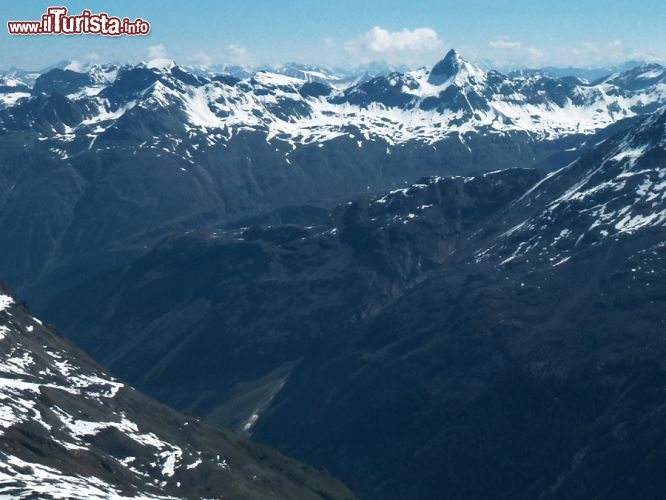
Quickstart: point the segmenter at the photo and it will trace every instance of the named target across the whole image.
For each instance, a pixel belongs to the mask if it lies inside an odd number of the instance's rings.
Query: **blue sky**
[[[151,23],[151,32],[148,36],[114,38],[91,35],[63,36],[11,36],[3,29],[0,54],[0,69],[15,66],[31,69],[39,69],[62,60],[135,62],[159,56],[169,57],[182,64],[278,64],[291,61],[337,66],[353,66],[374,61],[417,66],[434,63],[450,48],[456,48],[466,59],[502,67],[570,66],[602,66],[634,59],[666,61],[666,3],[662,0],[619,1],[615,0],[601,1],[469,0],[465,1],[427,0],[398,1],[394,0],[258,0],[179,2],[109,1],[89,0],[55,3],[67,7],[70,14],[78,14],[84,9],[133,19],[140,17]],[[39,1],[1,2],[0,13],[3,23],[14,20],[38,20],[53,3]]]

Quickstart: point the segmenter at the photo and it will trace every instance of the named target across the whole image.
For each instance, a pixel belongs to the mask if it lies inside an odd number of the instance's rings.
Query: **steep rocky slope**
[[[248,442],[229,432],[215,428],[194,417],[181,415],[142,395],[129,386],[108,375],[85,355],[35,317],[3,291],[0,297],[0,495],[12,498],[114,499],[125,498],[216,498],[352,499],[346,488],[325,473],[309,468],[268,449]]]
[[[326,467],[366,498],[502,498],[659,498],[666,492],[662,471],[664,453],[664,366],[666,242],[666,112],[662,110],[602,143],[569,166],[547,175],[531,169],[513,169],[472,177],[426,178],[414,186],[340,206],[326,222],[313,226],[281,225],[192,234],[168,240],[127,268],[65,293],[49,309],[95,356],[151,393],[177,406],[223,421],[299,458]],[[87,297],[101,297],[101,306],[84,307]]]

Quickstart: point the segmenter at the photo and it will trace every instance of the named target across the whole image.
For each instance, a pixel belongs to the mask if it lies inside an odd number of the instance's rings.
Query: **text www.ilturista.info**
[[[81,14],[68,16],[66,7],[49,7],[46,13],[42,15],[40,21],[7,21],[8,34],[20,35],[63,34],[67,35],[84,34],[91,34],[108,36],[135,35],[147,35],[150,31],[150,23],[140,18],[132,21],[128,18],[120,18],[103,13],[95,14],[88,10],[83,10]]]

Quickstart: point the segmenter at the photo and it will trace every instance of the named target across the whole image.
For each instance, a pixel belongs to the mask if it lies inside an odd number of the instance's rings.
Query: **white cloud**
[[[244,47],[240,46],[236,44],[232,44],[227,46],[227,57],[230,63],[241,66],[247,66],[251,64],[252,57],[248,49]]]
[[[187,55],[184,59],[190,64],[202,66],[212,66],[216,64],[231,65],[240,66],[246,68],[251,68],[255,63],[253,55],[247,48],[237,44],[231,44],[224,47],[216,47],[205,50],[198,50]]]
[[[518,41],[512,41],[505,37],[501,37],[497,39],[489,42],[489,46],[493,48],[507,50],[518,50],[522,48],[522,43]]]
[[[76,72],[82,72],[84,71],[84,67],[82,63],[77,60],[73,60],[69,62],[69,64],[64,69]]]
[[[503,67],[540,67],[545,66],[594,68],[609,67],[630,60],[639,60],[661,62],[660,59],[649,53],[628,47],[620,40],[610,40],[606,41],[588,41],[542,47],[527,46],[523,44],[521,48],[516,50],[497,50],[490,57],[490,66]],[[490,45],[490,49],[498,49]],[[498,40],[504,38],[498,36]]]
[[[199,51],[191,55],[190,60],[199,65],[206,66],[211,66],[213,62],[212,58],[210,54],[203,51]]]
[[[151,46],[148,49],[148,58],[152,60],[153,59],[164,59],[168,58],[168,53],[166,48],[162,43],[157,45]]]
[[[536,47],[522,43],[522,41],[514,40],[506,36],[498,36],[488,42],[488,46],[491,50],[490,60],[492,61],[491,65],[499,67],[533,67],[542,65],[545,61],[546,57],[546,53],[542,50]]]
[[[382,60],[397,63],[409,63],[426,61],[432,62],[433,57],[443,56],[444,42],[440,40],[436,31],[430,28],[424,27],[411,30],[406,28],[402,30],[392,32],[380,27],[377,26],[353,40],[345,42],[345,50],[358,58],[362,62],[369,62],[373,60]]]
[[[581,66],[588,66],[593,65],[597,66],[611,63],[611,61],[614,57],[613,53],[617,47],[611,47],[611,50],[604,51],[602,52],[594,42],[583,42],[571,48],[571,53],[575,61],[578,61],[574,64]]]
[[[541,58],[545,55],[544,51],[534,47],[528,47],[527,49],[527,53],[534,58]]]

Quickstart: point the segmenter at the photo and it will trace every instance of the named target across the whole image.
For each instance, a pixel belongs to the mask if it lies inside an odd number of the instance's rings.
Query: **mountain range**
[[[319,213],[304,224],[255,223],[245,228],[195,232],[167,239],[122,271],[99,276],[66,293],[52,303],[47,313],[102,363],[164,402],[239,430],[298,458],[331,471],[364,498],[440,498],[443,490],[449,498],[625,498],[635,494],[646,499],[665,492],[660,470],[663,463],[663,360],[666,199],[666,111],[661,110],[598,145],[568,166],[548,174],[535,169],[510,169],[475,176],[430,177],[406,188],[340,206],[325,217]]]
[[[217,446],[249,467],[261,467],[281,494],[340,498],[351,494],[330,477],[268,452],[230,434],[171,411],[129,389],[127,383],[176,409],[224,426],[338,477],[363,499],[508,498],[661,498],[664,494],[664,322],[666,237],[666,68],[655,64],[641,65],[591,82],[536,72],[507,75],[478,68],[452,51],[434,66],[335,85],[306,67],[236,76],[183,68],[166,59],[135,65],[97,65],[78,72],[57,67],[30,80],[8,73],[0,78],[0,274],[35,310],[123,382],[113,378],[49,329],[38,329],[45,340],[29,345],[22,334],[36,320],[10,298],[4,299],[9,374],[29,383],[3,415],[14,429],[24,401],[46,424],[35,423],[50,450],[36,463],[33,442],[3,463],[31,463],[76,476],[80,462],[62,469],[60,446],[84,446],[85,463],[114,463],[141,495],[179,495],[164,467],[175,462],[185,478],[189,456],[209,456]],[[151,431],[166,444],[138,454],[104,448],[97,436],[130,429],[129,447]],[[81,388],[59,411],[42,395],[53,386]],[[95,435],[79,432],[77,409],[93,414]],[[13,371],[16,342],[34,362]],[[126,492],[109,474],[85,470],[117,491]],[[233,488],[252,488],[243,474],[234,476]],[[179,437],[187,421],[198,433]],[[197,497],[203,493],[193,485],[183,496]],[[65,356],[77,370],[60,369]],[[174,460],[165,452],[183,450]]]
[[[423,176],[478,173],[502,168],[533,167],[550,170],[564,166],[585,150],[664,103],[664,67],[648,64],[591,84],[575,79],[536,75],[508,77],[494,71],[484,72],[452,51],[433,67],[406,73],[392,73],[338,90],[320,82],[261,72],[242,80],[228,75],[192,73],[164,59],[134,66],[95,65],[83,73],[57,68],[38,76],[31,87],[14,76],[0,77],[0,242],[4,254],[0,274],[38,310],[55,293],[78,281],[80,276],[127,263],[173,232],[211,227],[253,214],[258,215],[283,206],[308,204],[328,209],[356,195],[404,187]]]

